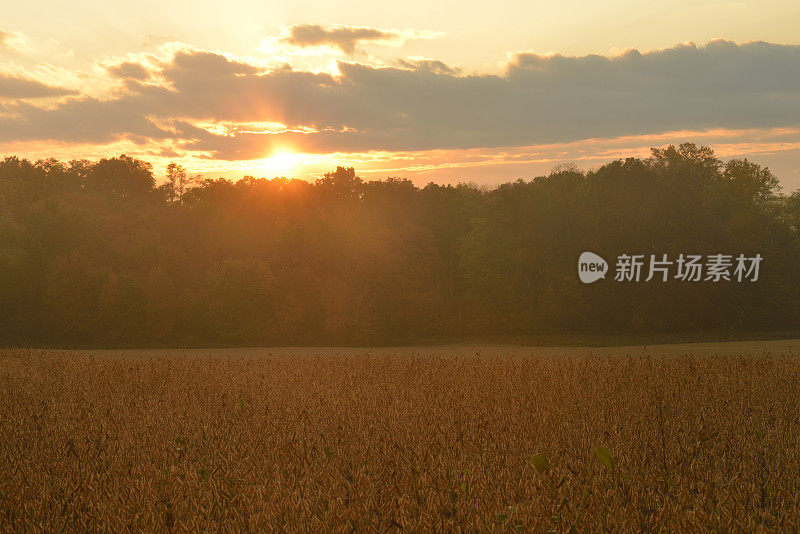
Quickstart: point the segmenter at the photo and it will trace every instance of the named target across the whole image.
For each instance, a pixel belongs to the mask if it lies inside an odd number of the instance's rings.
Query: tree
[[[548,175],[487,188],[431,184],[421,189],[408,180],[393,178],[363,182],[352,168],[339,167],[313,183],[282,178],[206,179],[191,184],[180,164],[169,164],[167,183],[155,190],[150,164],[125,156],[90,162],[4,158],[0,169],[0,343],[72,345],[343,343],[351,344],[408,343],[483,336],[618,332],[664,333],[715,330],[793,328],[800,311],[800,285],[796,284],[800,255],[800,192],[783,195],[772,172],[746,160],[720,161],[709,148],[688,144],[655,149],[650,157],[612,161],[588,172],[561,166]],[[629,284],[603,282],[581,285],[575,273],[577,256],[588,249],[613,262],[619,254],[761,254],[764,260],[758,284],[665,282]]]
[[[325,173],[324,177],[315,181],[315,190],[319,192],[323,199],[330,201],[335,199],[340,200],[355,200],[361,198],[363,182],[360,178],[356,176],[354,168],[337,167],[334,172]]]
[[[778,180],[768,168],[763,168],[758,165],[747,160],[732,159],[724,165],[723,178],[732,186],[741,197],[758,204],[763,204],[777,199],[777,194],[780,188]]]
[[[132,158],[123,154],[117,158],[102,159],[92,167],[86,177],[85,190],[107,196],[125,199],[132,198],[141,198],[153,191],[155,181],[152,172],[152,164]]]
[[[264,342],[272,338],[276,321],[273,315],[275,305],[274,298],[274,278],[264,262],[257,260],[248,260],[229,258],[214,265],[206,274],[206,319],[209,330],[214,333],[217,340],[228,342]]]
[[[173,162],[168,164],[166,169],[167,183],[163,184],[161,187],[167,197],[168,202],[172,204],[181,203],[190,180],[187,176],[186,169],[182,166]]]

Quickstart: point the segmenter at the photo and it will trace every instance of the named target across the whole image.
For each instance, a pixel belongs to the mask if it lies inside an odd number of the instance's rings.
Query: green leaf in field
[[[210,473],[207,469],[199,469],[198,473],[203,481],[204,482],[208,481]]]
[[[615,461],[613,456],[608,448],[600,446],[595,449],[595,455],[602,465],[610,469],[614,469],[615,465]]]
[[[333,453],[332,451],[328,446],[324,447],[324,453],[327,460],[328,460],[332,459],[333,455]]]
[[[242,410],[246,407],[246,403],[245,399],[241,398],[238,401],[239,409]]]
[[[536,454],[531,458],[531,462],[537,472],[541,473],[545,472],[549,470],[549,462],[546,456],[542,454]]]

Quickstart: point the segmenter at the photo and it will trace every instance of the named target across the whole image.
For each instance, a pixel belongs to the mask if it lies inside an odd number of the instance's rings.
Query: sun
[[[301,162],[302,156],[299,154],[289,149],[280,149],[267,158],[263,159],[261,166],[266,173],[277,175],[284,175],[295,169]]]

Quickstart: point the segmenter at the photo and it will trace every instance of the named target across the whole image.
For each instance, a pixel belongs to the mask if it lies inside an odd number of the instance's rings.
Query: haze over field
[[[615,157],[646,156],[650,147],[690,141],[711,146],[721,158],[750,157],[770,167],[788,190],[800,186],[800,43],[796,30],[800,7],[792,1],[752,2],[503,2],[489,11],[483,2],[433,5],[416,1],[389,6],[354,1],[320,6],[312,2],[240,2],[222,7],[202,2],[83,2],[78,5],[49,1],[19,5],[5,14],[0,29],[0,152],[32,158],[95,158],[122,153],[153,161],[159,178],[170,160],[182,164],[191,173],[239,178],[243,175],[317,178],[337,165],[352,166],[364,177],[403,176],[417,183],[470,181],[492,184],[539,175],[564,162],[589,170]],[[61,24],[61,20],[81,20],[81,24]]]

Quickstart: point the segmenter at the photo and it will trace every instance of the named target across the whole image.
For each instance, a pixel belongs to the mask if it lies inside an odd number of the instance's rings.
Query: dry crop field
[[[798,395],[800,363],[792,354],[753,350],[750,354],[626,354],[624,350],[484,351],[466,347],[427,351],[321,351],[101,354],[11,350],[0,351],[0,531],[111,531],[132,530],[319,531],[462,530],[466,531],[729,530],[797,530],[800,526],[800,433]]]

